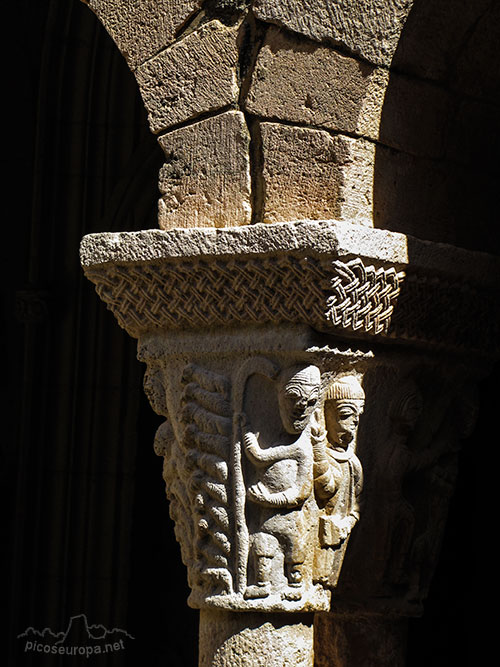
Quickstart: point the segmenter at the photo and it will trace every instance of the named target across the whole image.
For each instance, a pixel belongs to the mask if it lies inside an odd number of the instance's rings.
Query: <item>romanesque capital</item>
[[[454,480],[460,440],[469,434],[476,409],[475,386],[498,351],[498,262],[488,256],[412,239],[403,235],[328,221],[277,225],[90,235],[84,238],[80,252],[85,272],[122,327],[138,340],[138,358],[146,364],[145,389],[154,410],[164,418],[155,438],[155,452],[164,458],[163,475],[191,592],[189,604],[198,609],[264,613],[329,611],[362,604],[371,611],[418,614],[430,581]]]

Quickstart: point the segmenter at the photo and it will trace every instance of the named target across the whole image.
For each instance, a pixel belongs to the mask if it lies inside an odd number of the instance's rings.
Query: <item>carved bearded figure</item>
[[[336,585],[348,538],[359,517],[359,501],[363,483],[361,463],[355,453],[357,432],[360,416],[363,412],[365,393],[355,376],[346,376],[336,380],[327,390],[324,406],[324,430],[319,424],[313,437],[314,465],[314,484],[317,501],[321,511],[318,524],[319,547],[316,570],[316,579],[331,586]]]
[[[311,366],[296,366],[286,370],[280,377],[278,399],[282,431],[279,442],[265,448],[260,446],[258,436],[244,421],[243,428],[243,443],[246,456],[258,472],[258,481],[247,488],[247,498],[250,503],[258,506],[258,528],[251,536],[251,557],[254,563],[255,583],[248,586],[245,595],[246,599],[267,597],[272,591],[276,576],[276,561],[279,556],[283,557],[286,582],[282,597],[289,600],[301,599],[300,589],[303,583],[302,567],[306,557],[310,525],[309,515],[306,507],[308,500],[313,500],[313,457],[309,421],[318,401],[321,377],[318,367]]]

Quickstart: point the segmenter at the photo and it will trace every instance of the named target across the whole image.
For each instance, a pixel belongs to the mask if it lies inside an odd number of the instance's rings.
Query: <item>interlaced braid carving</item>
[[[407,339],[433,341],[450,344],[462,349],[480,350],[495,354],[500,348],[500,303],[497,291],[487,288],[479,289],[471,284],[446,281],[433,276],[417,275],[407,275],[404,287],[398,299],[397,308],[391,321],[389,335],[393,334]]]
[[[165,261],[160,264],[107,265],[87,269],[87,277],[95,283],[98,294],[126,330],[132,335],[156,328],[191,328],[242,323],[276,323],[280,322],[307,323],[321,327],[328,323],[335,327],[376,333],[387,332],[402,275],[391,269],[367,267],[358,259],[346,262],[287,255],[281,256],[180,260]]]
[[[335,276],[332,280],[330,289],[333,293],[327,300],[326,318],[336,326],[369,332],[376,334],[387,333],[395,302],[400,292],[400,280],[405,274],[398,274],[393,268],[385,269],[381,268],[376,269],[372,266],[365,267],[362,261],[358,258],[346,263],[338,261],[333,262]]]

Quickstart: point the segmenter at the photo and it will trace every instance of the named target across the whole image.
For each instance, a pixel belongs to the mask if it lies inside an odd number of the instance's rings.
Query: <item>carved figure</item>
[[[357,378],[353,376],[345,376],[334,381],[327,389],[324,406],[324,429],[316,417],[312,427],[312,434],[314,458],[314,485],[317,502],[322,511],[319,517],[318,531],[320,548],[317,560],[316,579],[331,586],[336,585],[348,538],[359,517],[359,501],[363,483],[361,463],[355,453],[357,430],[360,416],[363,411],[365,394]]]
[[[259,435],[248,422],[245,416],[241,414],[244,453],[257,472],[258,481],[250,485],[247,490],[247,500],[251,504],[248,511],[255,512],[253,506],[257,505],[260,510],[257,522],[259,528],[250,535],[250,558],[253,558],[255,583],[247,586],[244,594],[247,599],[267,597],[276,585],[276,562],[282,554],[286,581],[282,597],[289,600],[301,599],[300,589],[303,583],[302,567],[306,558],[310,521],[306,506],[308,499],[312,499],[313,481],[313,458],[309,425],[309,420],[318,402],[321,378],[319,369],[314,365],[303,366],[295,366],[283,372],[279,378],[278,399],[281,430],[279,441],[264,449],[259,442]]]
[[[387,459],[386,469],[388,474],[384,478],[384,499],[385,507],[381,515],[380,534],[381,540],[379,549],[388,555],[380,561],[385,564],[384,581],[400,585],[405,582],[406,572],[406,563],[415,525],[415,509],[406,497],[403,489],[405,478],[412,469],[416,455],[408,445],[408,440],[422,415],[424,406],[423,397],[415,381],[408,377],[396,393],[389,410],[389,415],[393,425],[392,450]]]

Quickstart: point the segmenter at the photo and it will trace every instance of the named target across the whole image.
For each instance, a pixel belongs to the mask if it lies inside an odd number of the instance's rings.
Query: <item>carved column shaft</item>
[[[302,667],[313,667],[314,662],[313,631],[314,614],[252,613],[240,613],[203,610],[200,613],[199,653],[199,667],[253,667],[257,665],[265,665],[271,667],[281,667],[286,664]]]

